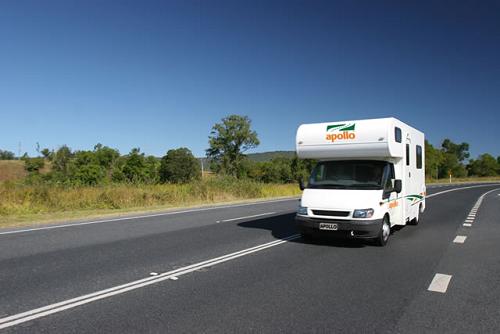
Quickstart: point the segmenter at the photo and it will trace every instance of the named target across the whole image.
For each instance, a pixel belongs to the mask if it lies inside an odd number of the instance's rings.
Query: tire
[[[387,216],[386,215],[383,219],[379,233],[379,234],[374,240],[376,245],[382,247],[386,245],[388,241],[390,234],[390,224],[389,220]]]

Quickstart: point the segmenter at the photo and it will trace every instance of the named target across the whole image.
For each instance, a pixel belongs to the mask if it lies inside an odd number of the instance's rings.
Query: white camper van
[[[387,243],[393,225],[418,224],[419,216],[425,209],[425,197],[426,193],[425,178],[424,134],[394,118],[379,119],[333,122],[301,125],[297,130],[296,141],[296,151],[299,158],[319,160],[306,185],[300,183],[303,190],[301,203],[296,216],[297,226],[304,237],[309,237],[314,234],[327,234],[332,233],[357,238],[373,238],[381,247]]]

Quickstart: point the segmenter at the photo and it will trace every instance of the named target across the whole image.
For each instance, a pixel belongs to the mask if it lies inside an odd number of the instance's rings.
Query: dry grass
[[[28,174],[23,167],[25,166],[24,161],[18,160],[0,160],[0,182],[5,181],[12,181],[24,179]],[[51,171],[51,163],[47,160],[45,160],[45,165],[40,171],[41,174],[45,174]]]
[[[301,194],[296,184],[264,184],[246,180],[235,180],[214,177],[205,179],[201,181],[183,185],[168,184],[162,185],[111,185],[99,187],[61,187],[45,185],[32,186],[13,182],[6,182],[0,183],[0,226],[12,225],[18,223],[49,220],[56,218],[79,218],[104,214],[169,208],[237,201],[253,199],[292,196]]]
[[[15,180],[22,179],[26,177],[27,173],[24,168],[24,162],[17,160],[0,160],[0,181]]]

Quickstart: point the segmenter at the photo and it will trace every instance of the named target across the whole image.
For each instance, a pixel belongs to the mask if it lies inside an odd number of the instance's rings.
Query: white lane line
[[[436,273],[433,279],[428,288],[428,291],[444,293],[446,293],[447,289],[452,277],[452,275],[451,275]]]
[[[494,186],[496,184],[490,184],[486,185],[479,185],[463,187],[455,188],[446,190],[432,194],[426,196],[425,198],[431,198],[433,197],[441,194],[455,191],[468,189],[480,187]],[[496,188],[495,190],[497,190]]]
[[[250,203],[240,204],[221,206],[202,208],[192,209],[162,213],[117,218],[100,220],[76,223],[71,223],[59,225],[55,225],[36,228],[23,229],[0,232],[0,235],[14,234],[21,233],[37,231],[54,229],[79,226],[105,223],[128,220],[148,218],[165,216],[181,214],[188,213],[208,211],[212,210],[232,208],[255,205],[271,203],[290,201],[298,200],[298,198],[289,198],[287,199],[274,200],[266,201],[262,201]]]
[[[459,243],[463,244],[465,241],[467,237],[466,236],[462,236],[458,235],[458,237],[457,235],[453,241],[455,243]]]
[[[121,285],[78,297],[17,314],[6,317],[0,319],[0,329],[6,328],[62,311],[93,302],[94,301],[106,298],[150,285],[158,283],[165,280],[175,280],[180,276],[208,267],[225,262],[283,244],[289,241],[300,238],[300,235],[296,234],[283,239],[263,244],[201,262],[160,274],[156,276],[149,276],[145,278]]]
[[[258,217],[262,216],[275,214],[277,212],[267,212],[269,213],[265,213],[253,215],[241,217],[229,219],[224,220],[220,221],[216,221],[219,223],[220,222],[228,222],[245,219]]]
[[[471,227],[473,225],[469,223],[464,223],[463,226],[467,227]]]

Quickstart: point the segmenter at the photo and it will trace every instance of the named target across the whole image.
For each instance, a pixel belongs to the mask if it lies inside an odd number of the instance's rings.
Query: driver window
[[[394,178],[394,174],[393,165],[391,164],[387,164],[384,168],[382,181],[384,182],[384,192],[387,192],[392,191],[393,187],[393,183],[392,181]]]

